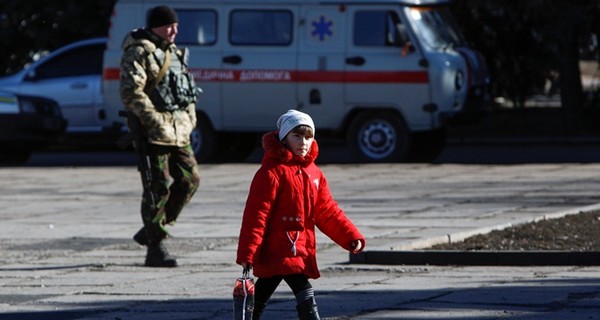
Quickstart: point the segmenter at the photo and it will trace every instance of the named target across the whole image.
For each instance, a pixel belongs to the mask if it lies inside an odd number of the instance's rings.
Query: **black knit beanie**
[[[157,6],[149,10],[147,16],[147,24],[146,22],[148,28],[153,28],[172,24],[178,22],[178,18],[176,12],[172,8],[168,6],[163,5],[161,6]]]

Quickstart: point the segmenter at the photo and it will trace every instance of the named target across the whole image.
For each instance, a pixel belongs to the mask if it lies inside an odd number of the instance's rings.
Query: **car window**
[[[283,10],[236,10],[231,13],[229,41],[234,45],[269,45],[284,46],[288,45],[292,42],[293,22],[292,12]]]
[[[178,24],[179,28],[176,40],[176,44],[187,45],[212,45],[216,43],[217,39],[217,15],[215,11],[211,10],[176,10],[177,12],[179,22]]]
[[[354,16],[354,20],[353,41],[356,46],[368,46],[372,47],[387,46],[398,46],[402,44],[401,36],[399,33],[400,21],[396,12],[390,11],[357,11]]]
[[[102,71],[102,67],[103,53],[105,48],[105,44],[97,44],[73,49],[54,57],[37,67],[33,76],[34,80],[40,80],[53,78],[72,77],[90,75],[101,75]]]

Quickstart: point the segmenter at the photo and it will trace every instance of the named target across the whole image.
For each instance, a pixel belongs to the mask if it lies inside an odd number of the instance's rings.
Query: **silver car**
[[[73,43],[56,50],[36,61],[16,74],[0,78],[0,90],[17,94],[34,95],[55,100],[60,107],[63,115],[68,121],[67,133],[89,133],[101,131],[101,122],[105,117],[101,92],[102,62],[107,40],[106,38],[94,38]]]

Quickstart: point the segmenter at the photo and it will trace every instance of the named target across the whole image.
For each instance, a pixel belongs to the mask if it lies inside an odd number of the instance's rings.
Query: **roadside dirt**
[[[456,243],[442,244],[431,247],[430,250],[553,250],[576,251],[600,251],[600,210],[569,215],[561,218],[551,219],[521,225],[501,230],[493,231],[487,234],[477,235]]]

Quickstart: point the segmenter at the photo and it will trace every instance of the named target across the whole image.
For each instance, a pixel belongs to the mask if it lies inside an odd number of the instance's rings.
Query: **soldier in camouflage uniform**
[[[148,10],[147,27],[133,30],[125,37],[122,45],[123,53],[121,62],[120,81],[120,94],[127,110],[139,118],[147,146],[147,152],[150,165],[150,182],[142,197],[141,213],[144,227],[134,236],[134,240],[143,245],[147,245],[146,266],[157,267],[175,267],[178,261],[167,252],[162,242],[168,235],[165,226],[175,222],[182,209],[189,201],[199,186],[200,180],[199,168],[190,144],[190,135],[196,124],[195,104],[196,100],[196,88],[192,77],[188,71],[184,55],[174,44],[178,23],[177,15],[173,9],[167,6],[159,6]]]

